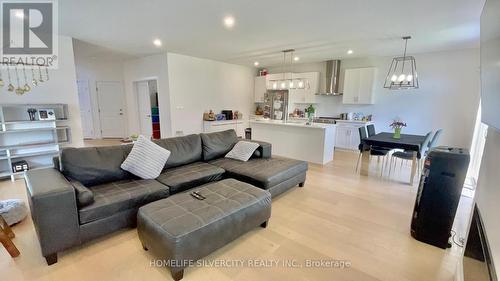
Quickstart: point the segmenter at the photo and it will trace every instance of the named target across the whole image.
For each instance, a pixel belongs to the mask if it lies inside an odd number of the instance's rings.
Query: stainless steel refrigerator
[[[275,120],[281,120],[286,121],[288,113],[288,90],[268,90],[264,96],[264,105],[263,114],[264,118],[274,119]]]

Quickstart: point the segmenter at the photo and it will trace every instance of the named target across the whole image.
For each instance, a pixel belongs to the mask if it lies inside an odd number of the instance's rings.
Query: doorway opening
[[[139,118],[140,131],[141,135],[143,135],[152,139],[161,139],[160,124],[159,108],[158,97],[158,87],[156,78],[134,82],[134,86],[137,98],[137,102]]]

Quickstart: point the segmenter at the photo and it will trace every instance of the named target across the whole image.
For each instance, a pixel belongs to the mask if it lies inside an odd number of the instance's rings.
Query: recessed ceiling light
[[[24,17],[24,12],[22,11],[17,11],[15,14],[16,17],[23,19]]]
[[[224,19],[224,24],[226,28],[231,28],[235,25],[235,21],[234,17],[230,16],[226,16]]]
[[[297,56],[295,56],[294,59],[294,61],[298,61],[301,59]]]
[[[254,66],[257,66],[255,67],[259,66],[259,62],[257,61],[255,61],[254,64]]]
[[[350,54],[348,55],[353,54],[353,50],[349,49],[347,52],[347,54]]]
[[[161,47],[162,45],[162,43],[160,39],[154,39],[153,44],[157,47]]]

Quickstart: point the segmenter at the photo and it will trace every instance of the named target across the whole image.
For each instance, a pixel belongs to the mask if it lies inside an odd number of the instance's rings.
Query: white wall
[[[98,109],[99,108],[96,87],[96,81],[117,81],[123,83],[123,79],[124,71],[123,62],[115,61],[105,61],[98,59],[80,56],[75,53],[75,59],[76,75],[78,80],[84,80],[89,82],[89,89],[91,97],[93,126],[93,138],[101,138],[99,114]],[[125,101],[125,93],[123,93],[124,99]]]
[[[341,61],[340,89],[342,91],[344,70],[348,68],[369,67],[376,67],[378,72],[375,82],[375,105],[342,105],[342,97],[328,96],[319,96],[316,116],[335,116],[344,112],[362,112],[367,115],[372,114],[378,131],[390,131],[389,125],[393,118],[399,117],[408,123],[408,127],[403,129],[404,133],[424,134],[431,130],[444,129],[440,144],[464,147],[470,147],[476,114],[479,103],[479,49],[468,49],[464,50],[419,54],[414,55],[416,59],[420,85],[420,89],[397,91],[384,89],[383,85],[392,57],[379,57],[356,59],[346,59]],[[294,66],[294,72],[321,71],[320,88],[323,92],[325,85],[325,79],[324,74],[325,62],[308,64],[298,64]],[[269,68],[270,73],[276,73],[281,71],[280,67]]]
[[[475,199],[481,214],[490,247],[491,253],[497,274],[500,274],[500,220],[498,220],[500,196],[500,190],[499,186],[500,180],[499,166],[500,152],[500,132],[490,127],[488,133],[486,140],[477,188],[476,197]]]
[[[242,66],[204,59],[171,53],[168,53],[168,69],[172,115],[172,132],[179,134],[181,130],[183,134],[200,133],[203,128],[203,113],[211,109],[217,112],[226,109],[242,111],[245,120],[247,120],[250,113],[254,108],[253,102],[254,74],[254,69]]]
[[[18,103],[22,104],[35,103],[63,103],[68,104],[69,114],[70,119],[67,124],[71,127],[72,141],[71,146],[83,146],[83,138],[77,89],[75,68],[73,51],[72,38],[64,36],[60,36],[58,50],[58,69],[49,70],[50,79],[36,87],[32,87],[32,91],[21,96],[6,91],[6,86],[4,86],[0,93],[0,103]]]
[[[160,54],[125,62],[124,67],[124,75],[128,123],[128,134],[138,134],[140,131],[140,127],[137,103],[137,97],[134,88],[134,81],[157,79],[158,83],[157,82],[160,122],[161,136],[164,138],[172,136],[170,103],[169,84],[167,61],[167,54]]]

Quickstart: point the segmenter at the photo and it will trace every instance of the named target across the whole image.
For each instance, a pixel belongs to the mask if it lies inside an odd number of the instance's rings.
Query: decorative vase
[[[394,133],[393,138],[396,139],[400,139],[401,135],[401,128],[394,128]]]
[[[308,121],[306,122],[311,123],[312,123],[314,119],[314,113],[310,112],[312,113],[307,113]]]

